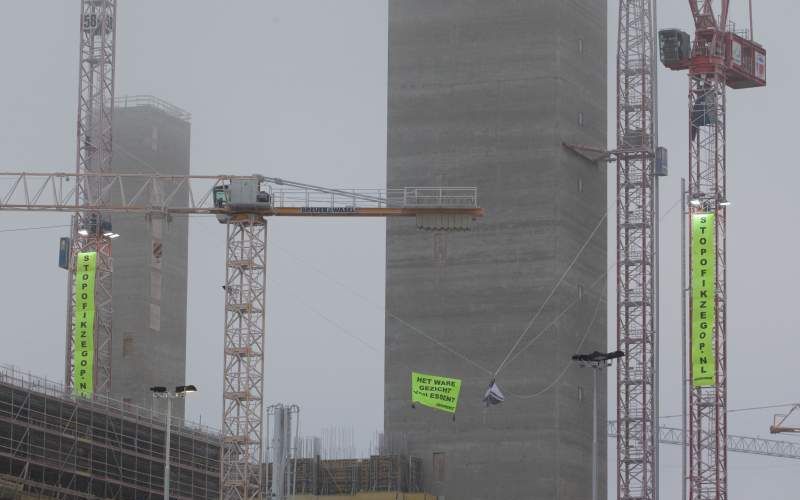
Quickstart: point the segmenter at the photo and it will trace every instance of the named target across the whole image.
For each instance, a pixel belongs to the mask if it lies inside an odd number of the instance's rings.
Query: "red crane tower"
[[[690,43],[690,34],[674,29],[659,32],[661,61],[670,69],[689,71],[689,167],[690,265],[690,329],[689,454],[689,495],[692,500],[727,500],[727,376],[726,345],[727,337],[726,242],[727,208],[726,171],[726,87],[737,89],[766,86],[766,50],[752,39],[752,14],[749,30],[739,30],[728,20],[729,0],[689,0],[695,26],[695,40]]]
[[[97,200],[101,206],[109,202],[105,177],[87,177],[80,174],[106,173],[110,171],[112,151],[112,116],[114,96],[116,14],[118,0],[81,0],[79,79],[76,178],[79,182],[75,194],[78,204],[85,204],[89,200]],[[112,264],[111,239],[102,233],[110,234],[110,220],[99,212],[78,211],[73,218],[71,233],[71,255],[89,251],[98,252],[96,257],[94,367],[93,387],[84,389],[107,392],[111,386],[112,288]],[[76,360],[73,339],[76,303],[73,294],[69,293],[66,326],[65,382],[68,387],[75,387],[74,363],[90,363],[85,359]],[[68,291],[74,289],[75,267],[73,262],[70,266]],[[86,229],[94,221],[103,221],[94,225],[98,230],[90,233]],[[79,383],[85,385],[87,381],[83,380]]]
[[[657,358],[658,318],[657,286],[658,176],[666,174],[666,151],[658,147],[656,81],[655,0],[620,0],[617,63],[617,146],[610,156],[616,160],[617,174],[617,347],[628,354],[617,363],[617,488],[619,500],[655,500],[658,496]]]

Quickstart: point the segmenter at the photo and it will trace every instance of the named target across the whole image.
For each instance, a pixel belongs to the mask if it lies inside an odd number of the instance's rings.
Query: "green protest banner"
[[[692,215],[691,224],[692,239],[691,244],[692,263],[691,268],[691,361],[692,381],[693,387],[703,387],[714,386],[716,382],[716,359],[714,351],[716,311],[716,268],[715,215],[710,213],[698,213]]]
[[[94,334],[95,302],[96,252],[78,253],[75,270],[73,350],[73,389],[76,395],[91,398],[93,391]]]
[[[412,372],[411,384],[412,402],[450,413],[455,413],[457,406],[461,385],[461,380],[452,378],[424,374]]]

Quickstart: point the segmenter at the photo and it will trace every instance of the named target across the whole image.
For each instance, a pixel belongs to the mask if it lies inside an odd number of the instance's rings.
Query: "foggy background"
[[[262,174],[333,187],[366,188],[385,186],[386,144],[387,8],[385,0],[287,0],[219,2],[188,0],[121,0],[118,10],[116,95],[152,94],[192,112],[192,174]],[[768,88],[728,92],[729,263],[729,410],[797,401],[795,361],[800,344],[794,313],[798,277],[795,192],[799,177],[794,146],[800,77],[792,52],[794,27],[800,8],[789,0],[754,1],[755,36],[768,50]],[[374,432],[382,428],[383,382],[385,223],[381,220],[275,218],[269,221],[266,401],[300,404],[302,434],[319,434],[323,426],[354,427],[359,451],[366,451]],[[79,1],[0,2],[0,7],[0,171],[74,171],[77,110]],[[66,226],[17,231],[23,228],[67,225],[68,214],[0,213],[0,252],[5,262],[0,293],[0,361],[61,381],[64,371],[66,275],[57,265],[58,237],[68,234]],[[687,76],[661,68],[659,77],[661,144],[670,150],[670,176],[662,180],[661,415],[680,414],[680,177],[687,175]],[[190,222],[189,301],[187,381],[201,388],[187,403],[189,417],[219,428],[221,409],[224,229],[213,217],[197,216]],[[798,462],[730,453],[730,500],[789,498],[796,487]],[[729,434],[767,437],[774,409],[730,413]],[[664,444],[661,455],[661,492],[664,498],[680,498],[680,448]],[[692,31],[688,4],[681,0],[660,0],[658,25]],[[609,110],[614,110],[617,2],[609,4]],[[609,258],[614,259],[614,165],[609,166]],[[616,347],[613,278],[609,290],[609,348]],[[732,0],[732,19],[744,28],[746,0]],[[613,440],[609,449],[610,498],[615,494]],[[614,375],[609,380],[611,419],[615,406]],[[614,115],[608,119],[610,146],[615,142]],[[667,418],[662,424],[680,428],[680,418]]]

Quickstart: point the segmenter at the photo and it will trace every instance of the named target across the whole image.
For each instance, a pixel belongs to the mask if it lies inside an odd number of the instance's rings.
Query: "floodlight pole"
[[[572,360],[576,362],[581,367],[587,366],[593,368],[593,401],[592,442],[592,500],[598,500],[598,451],[599,451],[597,426],[598,422],[599,398],[599,375],[601,370],[606,367],[611,365],[611,360],[620,356],[615,353],[605,353],[595,352],[590,354],[577,354],[572,356]]]
[[[598,419],[598,392],[599,374],[604,364],[593,364],[593,420],[592,455],[592,500],[598,500],[598,452],[599,448],[598,443],[598,433],[597,429]]]
[[[164,500],[169,500],[170,482],[170,458],[171,436],[171,423],[172,403],[173,397],[167,396],[167,401],[166,434],[165,441],[165,455],[164,478],[164,485],[163,496]]]
[[[182,386],[177,386],[174,393],[170,393],[166,388],[161,386],[151,387],[150,389],[153,393],[154,399],[167,399],[166,427],[165,432],[165,451],[164,474],[163,499],[169,500],[170,484],[170,459],[171,437],[171,429],[172,409],[173,399],[184,399],[187,393],[196,392],[196,387],[192,385],[186,385]]]
[[[687,259],[686,228],[688,213],[686,178],[681,178],[681,185],[682,199],[681,208],[681,259],[682,281],[681,300],[682,312],[681,316],[682,330],[682,430],[682,499],[687,500],[688,462],[688,444],[687,440],[688,432],[687,428],[688,416],[688,395],[687,348],[688,343],[687,334],[687,296],[689,292],[687,282]]]
[[[598,500],[599,490],[598,470],[599,460],[598,428],[599,400],[599,381],[600,373],[604,368],[612,366],[612,361],[625,356],[625,352],[619,351],[607,353],[603,353],[596,351],[589,354],[577,354],[572,356],[572,360],[582,367],[587,366],[593,368],[593,413],[592,436],[592,500]]]

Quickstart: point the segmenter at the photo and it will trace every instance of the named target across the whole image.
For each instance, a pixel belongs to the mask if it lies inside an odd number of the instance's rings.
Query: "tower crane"
[[[75,195],[78,205],[89,199],[95,200],[100,207],[110,201],[105,194],[105,177],[87,177],[79,175],[86,173],[109,173],[112,155],[112,119],[114,95],[116,25],[117,0],[81,0],[79,78],[76,174],[78,174]],[[95,361],[96,373],[93,382],[97,391],[107,392],[111,387],[112,285],[112,251],[111,240],[107,238],[97,238],[95,233],[85,233],[78,229],[87,225],[91,219],[101,221],[101,226],[110,227],[110,220],[102,220],[102,214],[98,212],[77,211],[71,225],[71,251],[74,255],[89,250],[96,252],[95,307],[96,314],[94,319],[95,341]],[[73,387],[74,359],[73,331],[72,324],[76,305],[74,296],[68,293],[67,301],[65,379],[67,387]],[[74,287],[74,269],[69,274],[69,290]]]
[[[481,215],[475,190],[452,188],[417,188],[371,192],[341,191],[265,177],[203,176],[173,177],[141,175],[124,176],[111,174],[117,0],[81,0],[77,153],[75,174],[1,174],[9,180],[8,190],[0,203],[0,210],[72,211],[68,290],[84,290],[84,299],[78,302],[79,293],[68,293],[66,331],[65,380],[67,387],[84,396],[111,391],[112,287],[112,240],[115,236],[109,214],[117,212],[164,216],[175,214],[215,214],[227,227],[223,409],[224,452],[222,466],[223,499],[262,498],[260,465],[262,435],[266,257],[266,218],[270,216],[416,216],[419,226],[436,230],[465,228],[471,218]],[[88,266],[78,275],[80,264],[87,266],[90,259],[94,279],[76,282],[76,276],[87,277]],[[87,263],[78,261],[84,255]]]
[[[658,176],[666,174],[666,156],[664,148],[658,148],[655,31],[655,0],[620,0],[617,54],[617,149],[609,154],[609,160],[615,159],[617,174],[617,348],[627,353],[617,364],[617,491],[619,500],[654,500],[658,498],[658,387],[657,382],[658,298],[657,245],[658,223]]]
[[[442,187],[363,190],[332,189],[263,176],[167,176],[155,174],[121,174],[90,172],[67,173],[0,173],[0,211],[76,212],[73,230],[86,241],[70,259],[73,274],[80,256],[108,246],[115,235],[106,221],[110,213],[140,214],[144,216],[213,215],[226,227],[225,329],[224,333],[222,499],[262,499],[261,457],[263,432],[263,404],[267,218],[290,216],[313,217],[415,217],[418,228],[432,230],[467,230],[474,219],[483,215],[475,188]],[[93,353],[76,350],[75,357],[99,358],[102,345],[95,341]],[[88,378],[106,376],[96,364]],[[97,288],[94,294],[103,300],[110,291]],[[71,377],[74,381],[80,366],[73,361]],[[75,345],[78,324],[70,337]],[[84,186],[101,187],[85,191]]]
[[[617,442],[617,499],[622,500],[656,500],[658,496],[658,363],[658,177],[667,174],[666,150],[658,146],[658,125],[655,33],[656,29],[656,0],[620,0],[617,48],[616,149],[610,151],[596,146],[569,144],[562,145],[590,162],[616,163],[617,194],[616,203],[617,231],[616,247],[617,293],[617,349],[627,353],[617,364],[617,419],[619,430],[615,435]]]
[[[727,289],[726,230],[727,226],[726,137],[726,87],[737,89],[766,86],[766,50],[752,38],[752,14],[749,30],[739,30],[728,20],[729,0],[689,0],[695,27],[695,36],[692,42],[688,33],[675,29],[659,31],[660,56],[663,64],[673,70],[689,70],[689,215],[691,220],[689,249],[691,284],[690,289],[691,345],[689,407],[689,493],[692,500],[724,500],[728,499],[727,482],[727,454],[725,445],[727,438]]]

